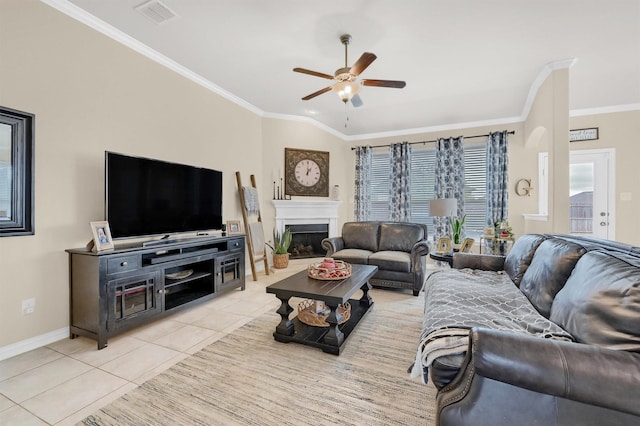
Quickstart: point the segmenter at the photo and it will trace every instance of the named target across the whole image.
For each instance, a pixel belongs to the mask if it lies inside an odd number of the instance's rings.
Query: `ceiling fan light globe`
[[[351,100],[354,95],[359,92],[359,85],[355,82],[346,81],[342,81],[335,84],[332,89],[338,96],[345,103]]]

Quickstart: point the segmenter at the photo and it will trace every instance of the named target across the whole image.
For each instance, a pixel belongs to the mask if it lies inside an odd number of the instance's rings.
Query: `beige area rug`
[[[279,343],[274,340],[272,334],[279,321],[278,314],[265,314],[152,379],[85,419],[79,424],[92,425],[413,425],[435,425],[435,388],[410,379],[407,369],[414,360],[420,334],[423,298],[394,294],[391,300],[375,304],[348,339],[340,356],[327,354],[318,349],[293,343]]]

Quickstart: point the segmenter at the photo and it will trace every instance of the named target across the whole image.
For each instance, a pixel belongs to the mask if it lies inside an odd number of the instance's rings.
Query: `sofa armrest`
[[[609,408],[638,416],[640,412],[637,397],[640,393],[640,354],[636,353],[608,349],[596,346],[537,337],[509,332],[478,328],[474,328],[470,335],[470,348],[471,356],[466,359],[473,364],[475,374],[536,392],[551,395],[601,407]]]
[[[336,252],[340,250],[344,249],[344,240],[340,237],[329,237],[331,238],[326,238],[322,240],[321,244],[322,248],[327,251],[326,256],[330,257]]]
[[[465,253],[456,252],[453,256],[453,260],[452,267],[456,269],[462,269],[466,268],[490,271],[500,271],[504,269],[505,256],[481,254]]]
[[[421,240],[414,244],[411,250],[411,260],[413,265],[417,265],[421,264],[420,258],[428,255],[430,251],[430,245],[428,240]]]

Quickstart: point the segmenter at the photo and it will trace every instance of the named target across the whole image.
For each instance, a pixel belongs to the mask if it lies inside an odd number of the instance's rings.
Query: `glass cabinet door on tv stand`
[[[159,283],[159,272],[153,272],[132,277],[119,279],[108,282],[108,299],[107,330],[111,332],[117,330],[126,324],[129,325],[131,321],[138,317],[144,317],[145,319],[149,316],[160,312],[161,305],[159,296],[161,293]]]
[[[244,258],[243,253],[234,252],[234,253],[216,258],[216,291],[221,291],[227,288],[237,286],[244,277]]]

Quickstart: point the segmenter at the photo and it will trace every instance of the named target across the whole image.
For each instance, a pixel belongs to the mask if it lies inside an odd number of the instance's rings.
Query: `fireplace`
[[[337,224],[339,201],[327,200],[272,200],[276,212],[275,219],[275,228],[282,233],[286,227],[292,231],[292,244],[289,250],[292,258],[313,257],[323,257],[326,253],[321,246],[322,239],[331,236],[338,236]]]
[[[302,224],[300,225],[288,225],[292,235],[292,242],[289,251],[291,258],[298,258],[321,257],[325,255],[326,251],[322,248],[321,243],[323,239],[328,237],[328,224]]]

